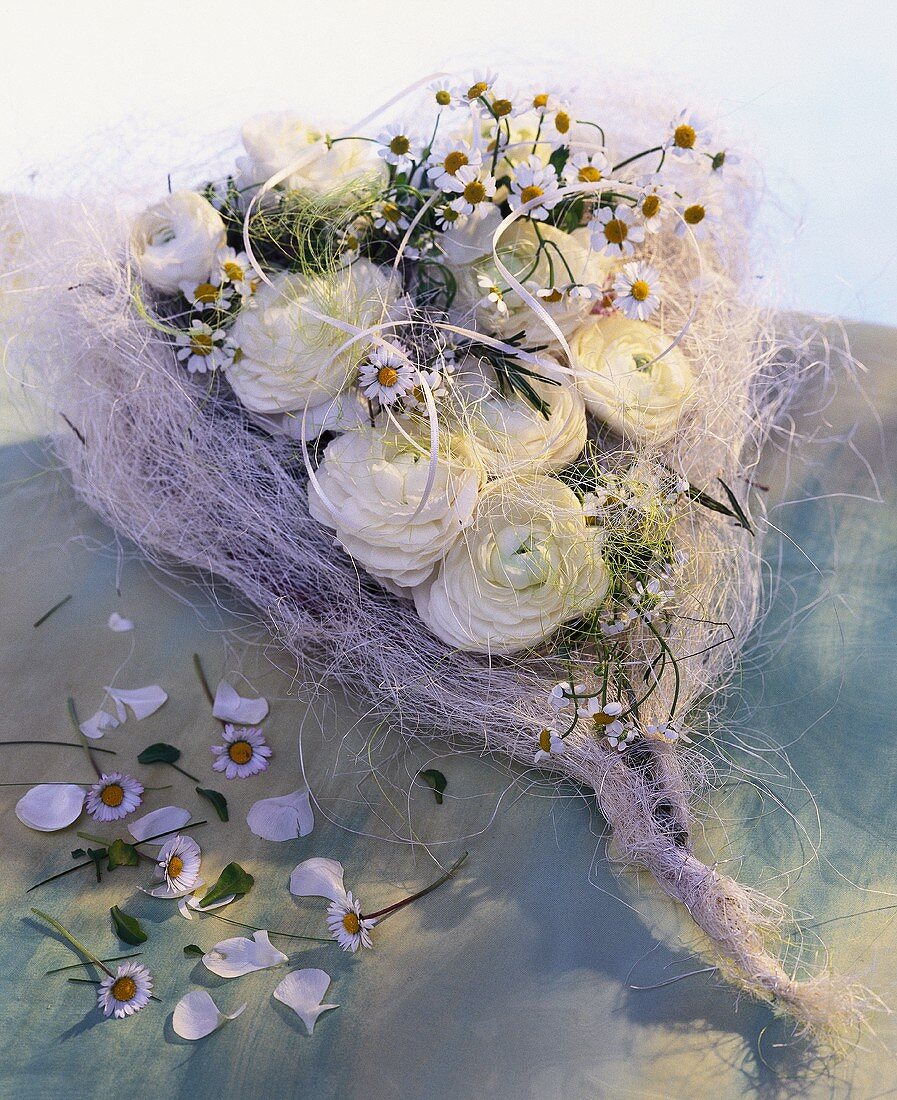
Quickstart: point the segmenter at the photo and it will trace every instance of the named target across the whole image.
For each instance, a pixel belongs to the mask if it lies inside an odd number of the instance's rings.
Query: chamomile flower
[[[189,836],[177,835],[167,840],[157,855],[157,878],[164,879],[167,889],[173,893],[187,893],[194,887],[197,881],[201,864],[201,850],[198,844]]]
[[[553,104],[544,117],[541,132],[543,138],[555,144],[569,144],[575,122],[570,105],[564,101]]]
[[[606,252],[614,256],[625,256],[632,255],[636,245],[644,240],[645,232],[644,226],[636,221],[632,208],[623,204],[618,204],[615,208],[603,207],[596,212],[589,224],[592,246],[598,254]]]
[[[465,224],[467,217],[461,214],[455,209],[451,203],[443,205],[436,208],[436,223],[439,229],[444,231],[453,228],[459,228]]]
[[[440,140],[436,142],[427,162],[427,176],[435,187],[443,191],[458,192],[462,191],[464,186],[458,178],[458,171],[469,166],[477,169],[482,164],[482,154],[465,141],[457,137]]]
[[[563,175],[565,184],[570,185],[598,183],[603,179],[607,171],[608,162],[606,154],[603,150],[589,152],[581,151],[573,154],[568,160],[564,168]]]
[[[539,764],[563,753],[566,747],[565,742],[556,732],[546,728],[541,731],[537,740],[539,747],[534,756],[534,764]]]
[[[407,217],[400,207],[391,201],[384,201],[370,211],[374,228],[382,230],[389,236],[396,236],[407,229],[410,223]]]
[[[245,302],[254,293],[258,286],[259,278],[246,253],[237,251],[229,247],[221,248],[216,257],[219,269],[216,279],[221,285],[222,291],[235,290]]]
[[[92,785],[86,797],[85,804],[88,813],[97,821],[105,822],[119,820],[135,810],[141,805],[144,789],[143,785],[130,776],[123,773],[114,772],[101,775],[99,781]]]
[[[694,236],[698,240],[705,239],[718,229],[718,220],[721,212],[717,194],[711,190],[703,196],[686,198],[679,205],[679,215],[675,228],[676,235],[682,237]]]
[[[461,101],[458,90],[445,80],[438,80],[429,85],[428,92],[436,106],[438,111],[453,110],[459,106]]]
[[[408,133],[402,125],[400,123],[390,125],[379,134],[377,140],[380,144],[377,152],[379,156],[395,167],[398,172],[408,172],[414,163],[418,142],[414,136]]]
[[[488,97],[489,106],[493,115],[496,119],[503,119],[515,117],[528,109],[526,104],[519,101],[515,101],[514,97],[506,93],[502,96],[492,96]]]
[[[196,283],[182,282],[179,289],[195,311],[226,309],[229,305],[234,292],[233,287],[207,282]]]
[[[688,745],[694,743],[680,729],[677,723],[673,721],[657,721],[646,724],[644,730],[645,737],[653,740],[657,740],[667,743],[675,743],[681,740]]]
[[[457,198],[450,203],[452,209],[463,215],[481,217],[485,215],[492,204],[492,199],[496,190],[495,178],[469,165],[458,170],[456,178],[463,188]]]
[[[508,317],[508,307],[505,301],[503,291],[487,274],[479,274],[477,278],[478,285],[485,292],[481,301],[485,305],[491,306],[500,317]]]
[[[332,936],[343,950],[355,954],[361,947],[372,948],[372,941],[369,933],[377,921],[364,918],[361,913],[361,905],[359,900],[353,898],[351,891],[347,891],[344,900],[333,901],[327,910],[327,924]]]
[[[185,363],[189,372],[202,374],[214,371],[227,365],[233,360],[234,348],[227,339],[226,332],[222,329],[213,329],[211,325],[195,318],[191,323],[191,327],[177,336],[176,341],[180,348],[176,358]]]
[[[704,149],[708,142],[709,136],[703,122],[687,109],[680,112],[670,123],[669,134],[665,146],[668,152],[676,156],[686,159],[691,160]]]
[[[667,184],[659,182],[653,177],[647,177],[643,182],[644,189],[638,199],[636,207],[646,231],[652,234],[657,233],[661,228],[664,220],[674,207],[674,194],[672,190]]]
[[[720,176],[727,170],[738,165],[742,159],[737,155],[728,150],[721,150],[713,154],[708,154],[711,175]]]
[[[354,262],[359,256],[366,235],[371,223],[365,217],[358,217],[345,229],[340,242],[340,259],[344,265]]]
[[[633,607],[639,617],[646,623],[652,622],[658,612],[663,609],[667,601],[674,595],[673,591],[662,587],[661,579],[654,577],[645,582],[637,581],[635,585],[635,591],[631,599]]]
[[[543,113],[559,110],[565,101],[559,88],[555,85],[541,86],[532,89],[532,91],[526,98],[527,108]]]
[[[242,778],[249,777],[267,769],[272,750],[268,747],[264,736],[259,728],[234,726],[228,723],[224,728],[223,738],[226,744],[212,747],[211,751],[217,758],[212,765],[215,771],[224,771],[227,779]]]
[[[561,201],[556,173],[553,166],[544,164],[537,155],[531,155],[527,160],[517,165],[511,184],[512,192],[508,199],[511,210],[517,210],[530,203],[536,203],[525,212],[529,218],[536,220],[545,220],[548,212]]]
[[[580,696],[586,692],[585,686],[581,684],[572,686],[569,681],[556,683],[548,693],[549,706],[558,714],[572,705],[574,701],[574,696]]]
[[[610,747],[615,749],[619,752],[623,752],[633,741],[637,740],[639,735],[637,729],[631,726],[624,727],[617,733],[613,734],[607,733],[607,740]]]
[[[623,708],[621,702],[615,701],[602,704],[599,698],[593,697],[584,701],[582,705],[577,708],[577,716],[584,721],[587,726],[591,726],[594,733],[598,736],[619,737],[624,731],[624,725],[620,718]]]
[[[604,637],[612,637],[625,631],[639,618],[638,613],[632,608],[622,608],[615,611],[608,611],[601,614],[599,618],[599,624],[601,632]]]
[[[643,321],[648,319],[660,303],[661,280],[657,269],[645,262],[632,262],[625,265],[617,276],[614,285],[616,307],[629,318]]]
[[[470,103],[486,95],[494,86],[498,78],[497,74],[493,70],[479,69],[474,71],[472,81],[462,93],[462,98]]]
[[[417,379],[417,372],[408,360],[408,356],[401,347],[388,344],[381,344],[374,349],[361,367],[359,373],[359,384],[368,400],[376,398],[383,406],[391,405],[413,389]]]
[[[153,985],[152,975],[146,967],[132,962],[128,962],[118,967],[115,976],[109,975],[101,981],[97,997],[97,1004],[106,1017],[123,1018],[133,1015],[147,1005],[151,997]]]

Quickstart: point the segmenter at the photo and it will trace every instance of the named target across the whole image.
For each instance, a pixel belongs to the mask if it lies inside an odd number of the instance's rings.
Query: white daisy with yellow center
[[[130,776],[123,773],[114,772],[109,774],[102,774],[98,782],[91,787],[86,798],[85,805],[88,812],[95,820],[104,822],[118,820],[128,815],[140,806],[144,789],[143,785]]]
[[[459,170],[468,167],[478,169],[482,164],[482,155],[479,150],[475,150],[468,142],[458,137],[439,140],[435,143],[427,163],[427,175],[433,186],[443,191],[458,193],[463,190],[463,185],[458,178]]]
[[[243,301],[251,297],[259,285],[259,277],[245,252],[237,252],[234,248],[227,247],[219,250],[216,259],[218,270],[212,280],[220,284],[223,293],[237,292]]]
[[[539,764],[548,761],[564,752],[566,745],[564,740],[556,731],[545,728],[540,733],[537,739],[538,749],[533,756],[534,764]]]
[[[644,321],[648,319],[660,304],[661,278],[656,268],[646,262],[633,262],[625,265],[616,278],[613,288],[615,295],[614,306],[630,318]]]
[[[561,200],[556,172],[552,165],[545,165],[535,153],[517,166],[511,184],[511,193],[508,200],[511,210],[518,210],[526,206],[526,215],[533,220],[545,220],[548,214]]]
[[[181,291],[194,310],[201,312],[208,310],[223,310],[229,306],[233,295],[233,288],[226,285],[218,285],[212,281],[204,281],[199,283],[183,282],[180,286]]]
[[[223,733],[224,745],[213,746],[211,751],[217,758],[212,765],[215,771],[224,771],[227,779],[244,778],[249,777],[267,769],[272,750],[267,746],[265,738],[260,729],[226,724]]]
[[[234,350],[223,329],[215,329],[209,324],[195,318],[191,323],[190,328],[177,336],[176,342],[180,349],[177,353],[178,360],[184,362],[190,373],[205,374],[225,367],[233,361]]]
[[[460,215],[481,217],[485,215],[492,205],[492,200],[496,190],[496,182],[493,176],[482,172],[477,168],[468,165],[458,170],[456,178],[462,189],[458,195],[450,204],[451,208]]]
[[[200,847],[190,836],[177,835],[167,840],[157,855],[157,877],[163,879],[168,892],[173,896],[186,894],[195,887],[199,874],[202,856]]]
[[[377,151],[378,155],[399,172],[407,172],[411,169],[420,150],[420,144],[418,138],[412,134],[400,122],[387,127],[378,135],[377,140],[379,144]]]
[[[688,109],[684,109],[670,122],[669,133],[665,147],[667,152],[675,156],[688,160],[694,160],[699,154],[705,150],[709,140],[709,135],[703,122]]]
[[[594,250],[599,253],[606,253],[613,256],[628,256],[633,254],[636,245],[644,241],[645,231],[644,226],[637,221],[631,207],[621,203],[614,207],[603,207],[597,211],[588,225]]]
[[[370,400],[378,400],[381,405],[392,405],[412,390],[417,383],[417,371],[409,360],[407,352],[401,345],[381,344],[374,349],[359,370],[359,383],[365,396]]]
[[[563,172],[564,181],[568,186],[579,185],[597,184],[605,178],[608,170],[608,160],[606,154],[602,149],[590,152],[581,151],[572,155],[565,164]]]
[[[638,199],[636,208],[647,233],[652,234],[659,232],[665,220],[674,208],[675,194],[670,186],[657,180],[653,177],[646,177],[640,182],[644,189]]]
[[[389,236],[397,236],[401,232],[407,230],[410,224],[408,218],[400,206],[390,201],[384,201],[370,211],[374,228],[382,230]]]
[[[98,1006],[107,1017],[124,1018],[133,1015],[148,1004],[152,994],[153,980],[151,973],[145,966],[129,962],[118,967],[116,974],[105,977],[100,984],[97,1000]]]
[[[494,86],[498,78],[497,73],[492,70],[474,70],[470,84],[463,89],[461,98],[471,103],[485,96]]]
[[[709,189],[704,195],[685,196],[677,204],[678,217],[675,228],[676,235],[685,238],[693,237],[698,240],[702,240],[713,234],[717,230],[721,211],[719,196],[715,189]]]
[[[327,910],[327,923],[331,934],[343,950],[355,954],[361,947],[372,948],[370,932],[377,921],[364,918],[361,912],[361,903],[348,891],[344,900],[333,901]]]
[[[613,748],[625,732],[624,724],[620,718],[624,707],[619,701],[603,702],[596,696],[585,700],[577,709],[577,716],[595,736],[615,739]]]

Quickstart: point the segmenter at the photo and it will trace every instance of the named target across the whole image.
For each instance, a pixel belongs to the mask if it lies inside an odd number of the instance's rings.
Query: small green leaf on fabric
[[[447,786],[447,780],[442,772],[434,769],[427,769],[419,772],[419,777],[430,786],[433,791],[436,802],[440,805],[443,803],[443,794]]]
[[[198,903],[200,908],[204,908],[231,895],[246,895],[254,884],[254,878],[237,863],[233,861],[224,868],[215,884],[208,891]]]
[[[138,762],[142,764],[165,763],[174,763],[180,758],[181,752],[174,746],[162,742],[152,744],[142,751],[138,756]]]
[[[196,792],[211,803],[221,821],[227,822],[229,818],[228,808],[226,798],[218,791],[196,787]]]
[[[119,939],[128,944],[135,946],[139,945],[147,941],[148,937],[136,918],[124,913],[119,907],[113,906],[110,910],[115,932]]]
[[[183,948],[183,952],[186,957],[202,957],[205,953],[202,948],[194,944],[188,944]]]
[[[111,871],[120,866],[137,866],[139,862],[139,856],[135,846],[117,838],[109,845],[107,869]]]
[[[96,871],[96,881],[100,883],[102,875],[102,869],[101,865],[103,860],[107,857],[108,853],[107,848],[94,849],[88,848],[86,854],[90,860],[94,863]]]

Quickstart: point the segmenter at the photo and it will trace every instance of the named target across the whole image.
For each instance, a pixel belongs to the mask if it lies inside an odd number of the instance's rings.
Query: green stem
[[[198,653],[193,653],[193,665],[203,691],[210,705],[214,707],[214,697],[205,674],[200,657]]]
[[[0,745],[4,746],[19,745],[34,745],[41,744],[62,747],[74,747],[79,749],[83,749],[83,744],[55,741],[50,741],[35,739],[19,739],[21,740],[0,741]],[[94,747],[92,751],[116,755],[116,750]]]
[[[680,675],[678,664],[669,646],[654,625],[650,622],[645,622],[651,632],[656,638],[663,650],[669,658],[673,668],[674,676],[674,690],[673,699],[669,711],[669,720],[672,721],[677,707],[681,684]]]
[[[93,756],[91,745],[81,729],[73,697],[69,696],[67,700],[67,704],[70,718],[77,735],[84,748],[92,768],[99,779],[102,778],[102,773]]]
[[[276,935],[285,938],[308,941],[327,943],[333,942],[330,938],[326,938],[285,933],[275,930],[267,929],[269,935]],[[237,921],[214,912],[207,911],[212,916],[228,924],[258,932],[264,930],[260,928],[247,923]]]
[[[75,865],[63,871],[57,873],[29,887],[26,892],[30,892],[39,887],[79,870],[89,866],[96,866],[93,859]]]
[[[652,154],[656,152],[660,152],[664,151],[664,147],[659,145],[650,149],[643,151],[632,156],[613,166],[611,170],[612,175],[622,168],[644,157]]]
[[[434,890],[452,877],[469,856],[465,851],[454,864],[441,876],[428,886],[412,895],[382,909],[370,914],[364,914],[364,919],[384,919]]]
[[[54,605],[47,611],[36,621],[33,624],[33,628],[38,628],[58,610],[66,604],[73,598],[70,593]]]
[[[80,962],[52,969],[45,972],[47,976],[73,969],[90,965],[96,965],[91,962]],[[121,961],[141,956],[142,952],[131,953],[131,954],[113,957],[100,961],[107,963]]]
[[[52,917],[40,910],[32,907],[30,911],[48,924],[68,941],[75,949],[83,954],[91,963],[100,967],[109,977],[114,977],[112,971],[94,954],[76,939],[68,930]]]
[[[172,768],[191,780],[196,783],[200,783],[202,781],[197,777],[196,777],[182,768],[177,764],[172,762],[168,762]]]

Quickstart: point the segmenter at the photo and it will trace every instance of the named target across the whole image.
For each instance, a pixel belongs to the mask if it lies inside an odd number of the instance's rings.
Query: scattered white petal
[[[278,984],[273,994],[275,998],[294,1010],[306,1025],[309,1035],[312,1034],[318,1017],[324,1012],[339,1007],[335,1004],[321,1004],[331,981],[330,977],[325,971],[314,968],[296,970],[289,974]]]
[[[193,919],[191,910],[202,913],[222,908],[232,903],[237,898],[236,894],[228,895],[218,901],[206,906],[200,906],[201,896],[194,893],[190,896],[182,898],[178,904],[179,913],[187,920]],[[204,884],[203,880],[199,880],[194,887],[194,891]]]
[[[266,930],[261,930],[254,933],[252,938],[236,937],[219,942],[212,950],[203,955],[203,964],[213,973],[224,978],[234,978],[248,973],[265,969],[288,961],[288,957],[271,944]]]
[[[119,727],[121,723],[117,717],[101,709],[78,726],[85,736],[91,739],[98,739],[104,736],[105,731]]]
[[[103,688],[106,692],[116,703],[120,719],[124,721],[126,716],[123,711],[124,706],[130,708],[136,719],[141,720],[155,713],[168,699],[167,693],[158,685],[149,685],[142,688],[127,690],[114,689],[109,687]]]
[[[226,681],[221,681],[217,688],[213,706],[213,716],[219,720],[245,726],[255,726],[265,718],[269,710],[268,702],[264,697],[254,698],[241,697]]]
[[[342,864],[329,858],[315,857],[300,863],[293,871],[290,878],[290,892],[297,896],[315,896],[324,897],[334,902],[344,903],[347,897],[343,881],[344,871]]]
[[[231,1014],[222,1013],[208,992],[204,990],[196,990],[184,996],[176,1005],[172,1017],[172,1025],[176,1035],[188,1040],[198,1040],[211,1034],[225,1023],[238,1017],[247,1007],[246,1002]]]
[[[175,834],[188,823],[192,815],[188,810],[174,806],[166,806],[150,812],[128,824],[128,829],[135,841],[142,841],[149,837],[158,837],[160,845],[164,842],[166,834]]]
[[[301,788],[291,794],[259,800],[251,807],[247,816],[247,822],[253,834],[271,841],[285,841],[308,835],[313,830],[314,818],[310,802],[310,793],[308,788]]]
[[[107,624],[109,629],[114,632],[128,632],[134,629],[134,625],[133,621],[123,617],[115,611],[109,617]]]
[[[76,820],[82,812],[86,792],[83,787],[72,784],[40,784],[30,789],[18,802],[15,809],[16,815],[22,823],[32,829],[40,831],[53,831],[65,828]]]

